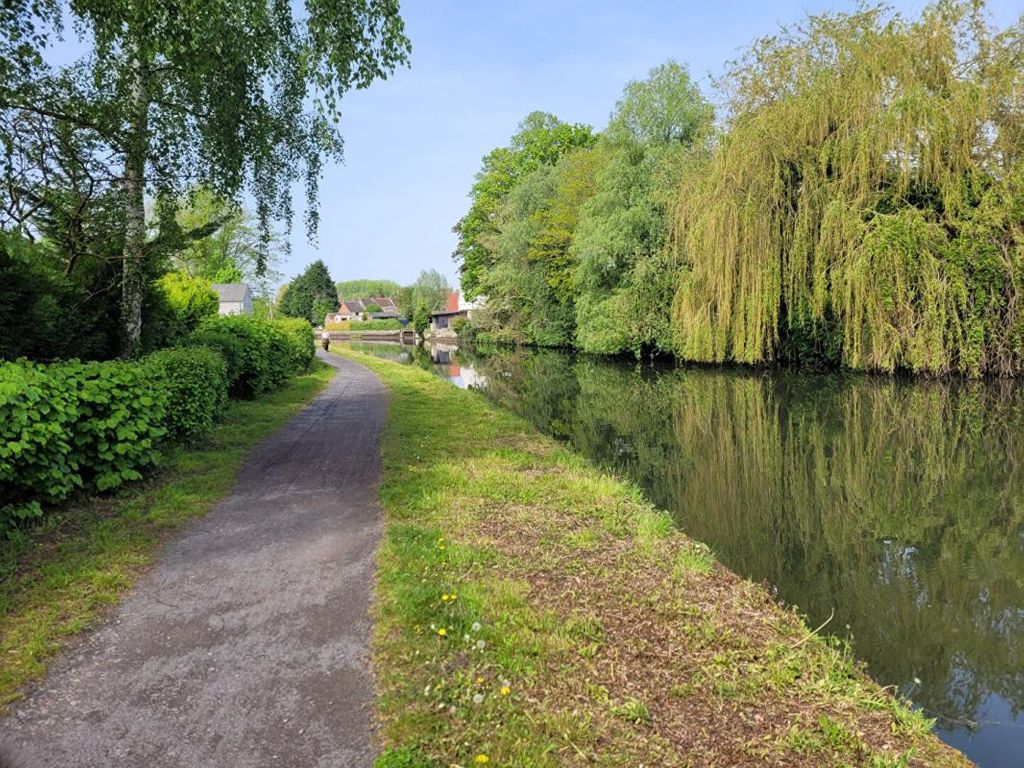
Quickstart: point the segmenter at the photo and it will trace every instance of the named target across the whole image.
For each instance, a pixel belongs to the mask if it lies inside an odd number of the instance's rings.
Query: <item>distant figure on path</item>
[[[324,330],[321,337],[322,346],[325,352],[328,351],[330,343],[330,336],[328,331]]]

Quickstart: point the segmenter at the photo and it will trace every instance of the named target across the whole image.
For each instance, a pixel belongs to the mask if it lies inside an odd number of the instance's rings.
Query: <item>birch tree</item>
[[[200,183],[227,200],[251,193],[264,239],[269,239],[273,220],[292,225],[291,185],[302,182],[308,202],[305,225],[311,238],[316,234],[318,185],[324,162],[341,158],[342,142],[337,126],[340,99],[348,90],[364,88],[407,62],[410,49],[396,0],[304,0],[301,14],[286,0],[78,0],[71,3],[16,3],[4,9],[13,23],[2,43],[20,57],[0,71],[0,109],[46,115],[102,137],[116,158],[124,216],[122,301],[123,349],[125,356],[137,355],[141,333],[144,264],[146,256],[145,200],[148,194],[172,199],[188,186]],[[40,60],[35,52],[46,44],[43,28],[55,29],[63,13],[69,13],[90,51],[71,71],[81,92],[88,95],[85,106],[68,104],[46,91],[47,77],[28,77]]]

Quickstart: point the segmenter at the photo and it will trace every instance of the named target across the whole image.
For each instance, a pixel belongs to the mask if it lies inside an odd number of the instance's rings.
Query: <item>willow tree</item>
[[[801,26],[755,43],[727,75],[730,116],[726,132],[711,160],[684,179],[675,223],[684,269],[672,312],[682,355],[697,360],[755,362],[815,356],[860,369],[1012,374],[1024,373],[1024,318],[1020,298],[1024,280],[1024,19],[1001,33],[985,25],[981,3],[942,2],[911,22],[878,7],[854,13],[810,17]]]
[[[88,94],[87,107],[74,109],[46,97],[45,80],[3,90],[5,110],[41,111],[102,136],[119,168],[124,212],[122,316],[125,354],[136,353],[141,332],[144,261],[146,254],[145,196],[150,193],[169,200],[183,185],[199,182],[226,199],[236,199],[247,190],[253,195],[264,236],[268,237],[272,218],[291,224],[291,188],[294,183],[304,183],[309,204],[306,223],[311,235],[315,231],[317,186],[324,160],[341,157],[341,139],[336,130],[339,100],[348,90],[366,87],[407,60],[409,49],[397,0],[305,0],[301,5],[275,0],[85,0],[30,3],[20,0],[12,6],[23,31],[7,37],[7,45],[26,49],[46,41],[31,32],[45,22],[58,25],[62,14],[70,14],[92,51],[74,70],[82,92]]]

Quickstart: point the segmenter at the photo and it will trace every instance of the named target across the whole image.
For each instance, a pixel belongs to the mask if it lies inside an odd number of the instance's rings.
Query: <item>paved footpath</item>
[[[149,768],[263,767],[292,768],[370,766],[373,758],[372,719],[373,689],[368,649],[373,558],[381,527],[376,491],[380,475],[379,442],[387,411],[387,392],[375,375],[356,363],[317,352],[339,372],[312,404],[251,453],[233,490],[207,515],[161,549],[156,562],[122,603],[114,618],[54,663],[46,680],[12,708],[12,714],[0,724],[0,735],[18,768],[145,766]]]

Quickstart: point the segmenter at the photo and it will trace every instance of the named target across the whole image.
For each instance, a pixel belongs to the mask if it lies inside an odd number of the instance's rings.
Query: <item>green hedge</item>
[[[291,374],[308,367],[314,355],[312,328],[306,320],[269,321],[246,316],[225,316],[209,320],[189,336],[186,347],[163,350],[136,362],[70,362],[45,365],[24,361],[0,363],[0,531],[42,513],[42,505],[64,502],[76,491],[103,491],[140,478],[142,469],[159,462],[161,443],[169,441],[193,441],[204,436],[223,413],[228,394],[249,398],[275,389]]]
[[[370,331],[383,331],[400,330],[404,327],[398,319],[383,319],[380,320],[352,321],[349,328],[351,332]]]
[[[288,335],[290,344],[290,357],[293,372],[308,370],[315,356],[315,344],[312,326],[307,320],[295,318],[285,318],[273,321]]]
[[[159,461],[159,443],[166,434],[167,391],[154,376],[156,369],[148,362],[133,363],[121,362],[85,363],[74,361],[46,366],[22,362],[0,364],[0,528],[41,513],[41,504],[64,501],[77,489],[104,491],[141,477],[140,470]]]
[[[168,349],[150,355],[147,359],[166,392],[170,406],[166,414],[165,423],[170,438],[185,442],[193,441],[206,435],[226,409],[228,390],[227,364],[224,356],[214,349],[207,347],[196,347],[189,349]]]
[[[270,320],[240,315],[225,315],[207,320],[185,342],[191,346],[208,346],[223,354],[228,364],[229,391],[233,397],[250,398],[275,389],[291,374],[308,368],[313,358],[315,349],[311,326],[307,320],[289,318]]]

